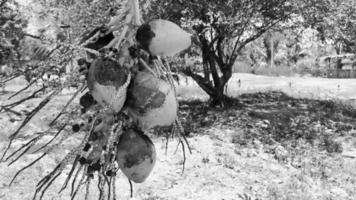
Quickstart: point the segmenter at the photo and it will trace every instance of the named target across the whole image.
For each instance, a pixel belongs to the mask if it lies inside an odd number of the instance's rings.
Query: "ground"
[[[275,78],[235,73],[227,89],[229,96],[239,96],[239,103],[235,102],[229,109],[217,108],[211,109],[202,100],[206,99],[206,95],[189,80],[187,85],[183,79],[178,89],[181,115],[193,154],[188,154],[184,172],[182,172],[183,155],[179,147],[176,153],[177,140],[170,140],[167,153],[165,147],[165,138],[152,136],[157,152],[157,160],[155,168],[149,178],[143,184],[134,184],[134,199],[152,200],[157,199],[223,199],[262,200],[267,199],[304,200],[352,200],[356,198],[356,111],[348,105],[355,105],[356,81],[352,80],[324,79],[305,77],[283,77]],[[39,153],[26,155],[22,160],[8,167],[6,163],[0,163],[0,200],[32,199],[36,182],[52,169],[71,148],[78,144],[79,139],[71,139],[48,157],[19,176],[12,186],[7,185],[18,169],[38,157]],[[43,111],[39,117],[34,118],[21,135],[21,140],[13,145],[18,146],[22,140],[32,137],[31,133],[45,129],[48,121],[55,115],[55,111],[60,109],[72,91],[68,91],[60,96]],[[21,118],[10,114],[0,114],[0,148],[3,149],[7,143],[7,137],[20,123]],[[45,195],[43,199],[69,199],[69,192],[57,193],[66,176],[61,176]],[[117,199],[129,199],[129,185],[127,179],[120,173],[117,178]],[[19,80],[6,88],[10,92],[1,96],[0,100],[4,103],[7,96],[20,87],[23,82]],[[31,110],[38,102],[38,98],[16,108],[20,111]],[[92,199],[97,199],[94,185],[92,189]],[[78,198],[82,200],[82,192]],[[338,104],[342,101],[347,104]]]

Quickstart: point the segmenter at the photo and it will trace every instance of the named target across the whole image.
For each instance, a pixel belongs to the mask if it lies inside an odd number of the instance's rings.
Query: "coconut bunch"
[[[156,152],[155,147],[148,133],[157,128],[164,127],[173,127],[171,134],[177,135],[183,150],[185,163],[185,145],[189,146],[184,136],[184,131],[178,119],[178,104],[171,71],[168,62],[163,63],[160,57],[171,56],[177,54],[190,46],[191,40],[190,35],[174,23],[166,20],[158,19],[142,24],[137,0],[129,0],[120,12],[110,23],[96,28],[84,35],[79,44],[86,50],[86,57],[78,60],[81,75],[85,77],[84,81],[59,113],[51,122],[48,130],[38,135],[30,141],[8,155],[8,151],[19,132],[33,116],[46,105],[53,96],[59,94],[60,90],[56,90],[50,93],[40,105],[31,112],[17,131],[11,135],[10,142],[1,159],[13,163],[34,147],[45,136],[50,132],[57,130],[54,137],[42,147],[36,151],[44,150],[44,154],[20,170],[14,177],[11,183],[17,178],[19,174],[33,165],[75,133],[83,135],[80,144],[69,152],[58,165],[37,184],[34,199],[42,199],[46,191],[56,178],[61,175],[66,166],[71,164],[72,167],[62,187],[61,192],[71,184],[71,196],[73,200],[80,189],[86,183],[86,197],[90,196],[90,186],[94,176],[97,176],[97,187],[101,193],[99,199],[116,199],[115,188],[115,177],[120,170],[128,179],[132,188],[132,182],[141,183],[148,178],[154,167],[156,160]],[[80,108],[68,112],[69,105],[81,94],[79,100]],[[82,123],[70,123],[73,118],[81,119]]]

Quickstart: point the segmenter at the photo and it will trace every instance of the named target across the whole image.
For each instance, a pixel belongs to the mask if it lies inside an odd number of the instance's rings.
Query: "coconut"
[[[129,85],[130,79],[130,73],[128,69],[122,66],[118,63],[108,58],[102,57],[98,57],[91,65],[88,75],[87,81],[89,89],[94,99],[100,104],[105,107],[107,106],[117,112],[120,111],[126,99],[127,86]]]
[[[147,71],[139,71],[135,77],[128,91],[128,97],[127,101],[128,109],[128,114],[137,122],[139,127],[144,131],[156,127],[164,127],[172,125],[177,117],[178,104],[175,96],[175,92],[171,85],[167,82],[154,76],[154,75]]]
[[[157,19],[149,22],[139,27],[136,33],[136,39],[142,48],[147,51],[152,55],[157,56],[171,56],[176,54],[182,51],[187,48],[191,45],[191,35],[185,31],[180,27],[176,24],[167,20]]]
[[[148,136],[144,135],[144,133],[137,130],[130,129],[121,134],[119,142],[117,148],[116,159],[121,170],[129,179],[137,183],[141,183],[144,182],[151,172],[155,164],[156,158],[156,153],[154,145]]]

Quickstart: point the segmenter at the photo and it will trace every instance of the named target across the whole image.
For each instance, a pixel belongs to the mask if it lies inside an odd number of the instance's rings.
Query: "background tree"
[[[305,26],[309,26],[317,30],[319,34],[318,35],[321,41],[332,44],[335,48],[336,54],[349,53],[356,53],[356,34],[355,36],[356,28],[356,2],[352,0],[347,0],[343,1],[337,0],[324,0],[320,1],[311,1],[307,2],[309,9],[305,9],[302,13],[305,20]],[[341,59],[337,59],[337,69],[341,69]]]
[[[278,48],[281,41],[281,35],[279,32],[274,30],[271,30],[267,32],[263,38],[263,44],[265,48],[266,62],[268,66],[273,67],[274,67],[274,62],[275,56],[278,52],[279,49]]]
[[[177,1],[171,0],[167,1],[151,1],[151,10],[145,20],[156,18],[161,18],[173,21],[184,27],[189,27],[196,37],[194,44],[200,49],[203,65],[203,75],[199,74],[187,66],[183,71],[185,74],[193,78],[206,93],[211,97],[213,105],[224,104],[227,99],[224,93],[224,88],[232,75],[232,68],[240,52],[246,45],[255,40],[277,24],[283,21],[290,19],[295,10],[293,2],[286,0],[259,0],[219,1]]]
[[[23,19],[22,15],[19,12],[17,3],[13,1],[7,0],[2,0],[0,3],[0,66],[7,65],[7,68],[17,68],[20,64],[20,41],[24,38],[24,33],[23,31],[27,24],[27,21]]]

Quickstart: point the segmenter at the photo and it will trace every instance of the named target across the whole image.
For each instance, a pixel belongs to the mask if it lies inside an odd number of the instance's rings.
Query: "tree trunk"
[[[202,36],[199,37],[203,61],[203,75],[196,73],[192,72],[190,68],[183,70],[184,74],[194,79],[195,82],[209,95],[211,102],[211,106],[225,106],[229,99],[224,92],[225,91],[225,87],[232,75],[232,67],[234,63],[227,60],[223,60],[224,56],[220,48],[219,43],[216,45],[217,51],[210,43],[210,41]]]
[[[272,46],[270,40],[272,38],[269,32],[263,39],[263,43],[265,47],[266,59],[265,57],[267,66],[271,66],[272,52],[272,48],[273,44]]]
[[[211,105],[214,106],[223,106],[224,108],[226,101],[227,97],[225,96],[224,91],[224,87],[219,87],[221,88],[215,88],[215,92],[213,96],[210,96],[211,100]]]
[[[271,49],[270,47],[271,51],[270,62],[270,67],[273,68],[274,68],[274,40],[272,36],[270,39],[271,40],[270,43]]]
[[[210,54],[215,53],[208,50],[207,52],[206,49],[202,52],[209,54],[207,55],[203,55],[203,62],[209,69],[209,73],[211,73],[213,80],[208,79],[208,80],[200,75],[193,72],[188,68],[182,72],[184,73],[184,74],[194,79],[194,80],[209,96],[211,101],[211,105],[214,106],[225,106],[226,100],[228,99],[226,95],[224,93],[225,86],[229,79],[231,78],[232,74],[232,66],[228,66],[224,67],[225,69],[226,70],[221,70],[222,74],[221,78],[219,75],[217,66],[216,61],[213,55]]]
[[[219,66],[222,73],[222,77],[219,76],[218,69],[217,61],[215,59],[214,52],[209,49],[207,58],[208,58],[208,62],[213,79],[214,85],[214,94],[210,95],[211,101],[212,106],[224,106],[226,102],[227,97],[224,93],[225,86],[231,75],[228,75],[226,70],[222,69],[226,67]]]
[[[275,33],[269,33],[264,37],[263,42],[265,48],[266,54],[266,64],[271,68],[273,68],[275,64],[274,60],[275,58],[275,56],[278,52],[278,48],[280,41],[274,34]]]
[[[342,59],[341,58],[337,58],[336,63],[336,74],[337,78],[341,78],[342,63]],[[342,48],[341,43],[336,43],[336,49],[335,47],[337,55],[340,55],[341,53]]]

